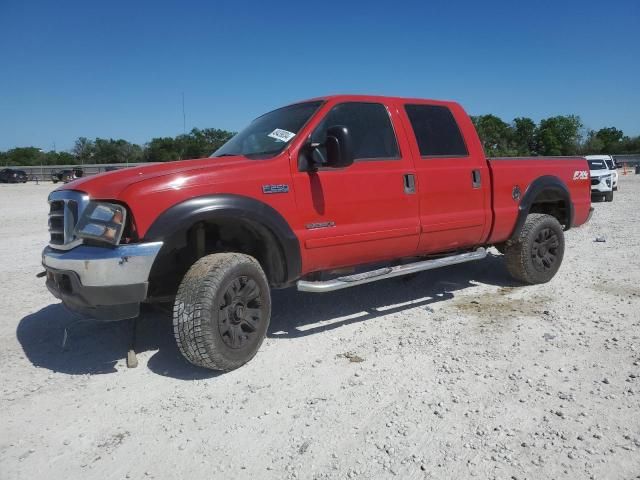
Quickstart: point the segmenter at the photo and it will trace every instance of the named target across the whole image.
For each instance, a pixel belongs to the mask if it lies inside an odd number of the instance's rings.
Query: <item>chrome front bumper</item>
[[[55,297],[60,298],[68,308],[81,314],[101,320],[118,320],[138,316],[140,303],[146,299],[149,275],[157,254],[162,246],[162,242],[147,243],[124,245],[113,248],[81,245],[67,251],[57,250],[47,246],[42,253],[42,262],[47,274],[47,287]]]

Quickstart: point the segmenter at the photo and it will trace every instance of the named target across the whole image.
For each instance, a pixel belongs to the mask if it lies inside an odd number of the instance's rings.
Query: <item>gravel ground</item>
[[[45,198],[53,185],[0,185],[0,257],[6,289],[0,319],[0,359],[2,363],[0,403],[0,477],[4,479],[61,478],[71,479],[172,478],[276,479],[373,478],[563,478],[640,479],[640,176],[623,176],[614,203],[598,203],[590,224],[568,232],[566,258],[557,276],[549,284],[523,288],[511,282],[497,251],[483,261],[321,295],[305,294],[290,290],[274,292],[274,313],[267,340],[253,362],[227,375],[194,368],[183,360],[173,342],[169,317],[157,311],[142,316],[138,347],[140,366],[127,370],[125,360],[129,332],[127,323],[76,323],[38,280],[40,252],[47,239]],[[69,326],[66,348],[61,348],[65,326]]]

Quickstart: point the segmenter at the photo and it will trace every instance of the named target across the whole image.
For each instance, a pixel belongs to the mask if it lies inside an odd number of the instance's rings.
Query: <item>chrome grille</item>
[[[53,248],[65,250],[71,249],[81,243],[81,239],[76,239],[74,235],[74,229],[82,212],[89,202],[89,197],[84,193],[73,191],[64,190],[52,192],[49,197],[49,203],[50,207],[48,224],[50,235],[49,245]]]

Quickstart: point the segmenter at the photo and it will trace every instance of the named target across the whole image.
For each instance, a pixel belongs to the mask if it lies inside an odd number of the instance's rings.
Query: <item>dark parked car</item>
[[[28,176],[26,172],[21,170],[9,169],[8,168],[0,171],[0,183],[26,183],[28,180]]]
[[[83,170],[80,168],[75,168],[71,169],[67,169],[58,171],[51,174],[51,179],[53,183],[64,182],[62,183],[67,183],[83,176]]]

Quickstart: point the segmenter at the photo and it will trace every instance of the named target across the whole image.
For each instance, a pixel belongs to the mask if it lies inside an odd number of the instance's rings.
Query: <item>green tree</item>
[[[579,117],[574,115],[556,116],[541,120],[540,124],[537,131],[536,142],[537,152],[542,155],[574,155],[578,152],[580,145],[580,130],[583,126]]]
[[[632,137],[628,137],[623,137],[621,148],[619,153],[628,154],[640,154],[640,136]]]
[[[133,144],[122,139],[117,140],[96,138],[94,142],[94,150],[92,159],[92,163],[100,164],[113,163],[138,162],[142,161],[142,150],[140,146]]]
[[[148,162],[164,162],[178,160],[182,158],[182,149],[180,144],[174,137],[157,137],[159,138],[154,138],[149,142],[147,144],[144,151],[144,160]]]
[[[76,157],[70,153],[65,151],[59,152],[49,152],[47,155],[47,164],[52,165],[72,165],[76,163]]]
[[[73,147],[72,152],[75,157],[76,161],[81,164],[86,163],[91,163],[91,158],[95,151],[95,146],[94,142],[90,140],[85,137],[79,137],[75,142]]]
[[[488,114],[489,115],[474,116],[472,119],[482,143],[487,156],[504,156],[518,154],[513,147],[513,132],[510,126],[498,117],[494,115]]]
[[[6,160],[9,165],[24,166],[39,165],[43,162],[44,158],[41,150],[35,147],[16,147],[18,148],[11,149],[6,152]]]
[[[534,154],[536,150],[536,138],[537,128],[535,123],[532,119],[525,117],[519,117],[514,119],[513,124],[513,132],[512,136],[514,145],[517,150],[518,155],[523,155],[525,156]]]
[[[598,154],[602,152],[604,145],[602,141],[598,138],[596,134],[597,132],[593,130],[588,130],[584,141],[579,149],[579,153],[584,154],[582,155]]]
[[[202,130],[195,128],[190,133],[177,136],[178,137],[163,137],[153,138],[146,146],[144,154],[145,161],[156,162],[162,162],[186,159],[190,159],[203,158],[208,156],[216,150],[235,134],[224,130],[209,128]]]
[[[614,127],[605,127],[607,128],[602,128],[596,132],[595,136],[602,143],[602,147],[599,153],[611,154],[612,153],[618,153],[622,145],[622,141],[625,134],[621,131]]]

